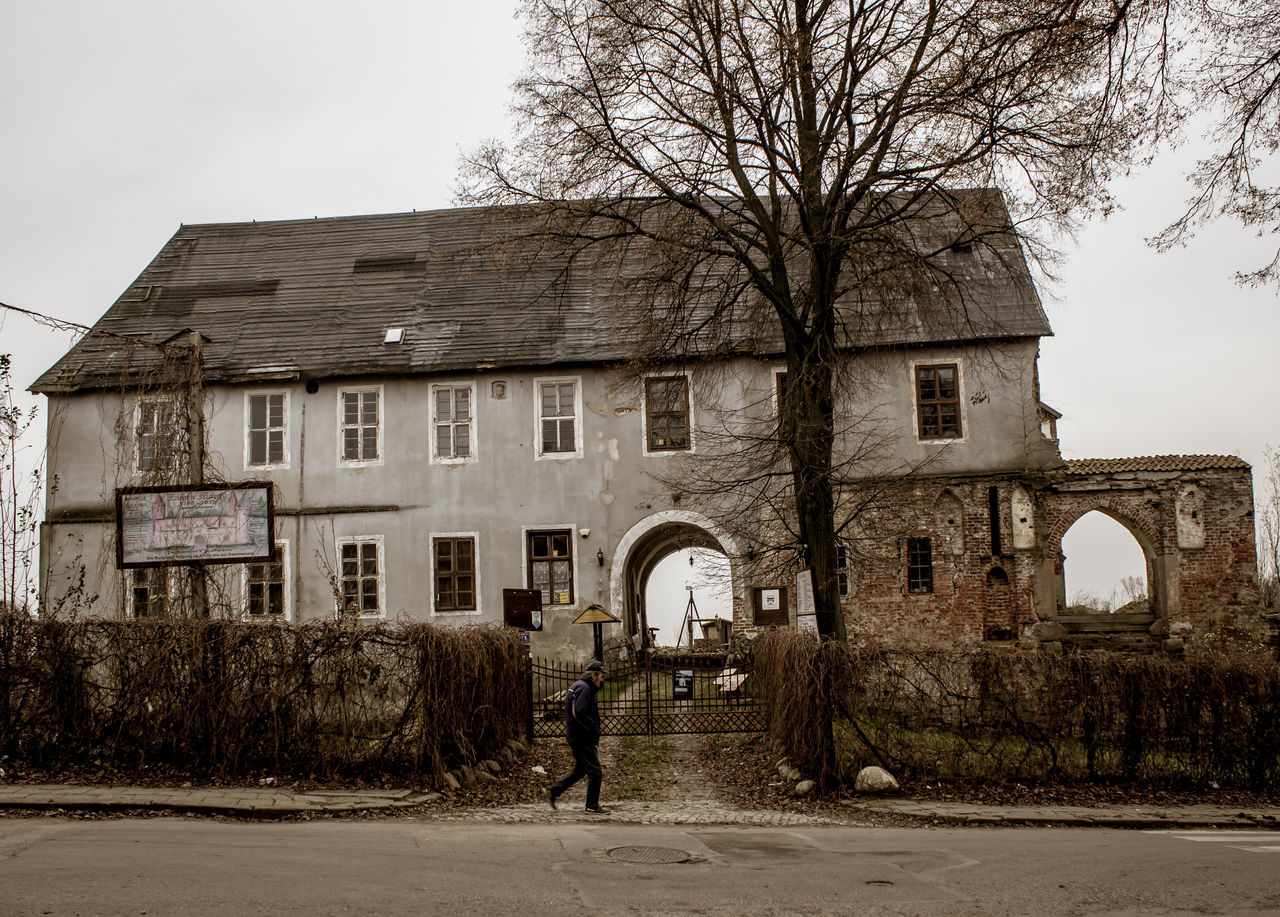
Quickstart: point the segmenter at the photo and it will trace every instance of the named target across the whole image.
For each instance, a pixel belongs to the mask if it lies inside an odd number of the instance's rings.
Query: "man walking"
[[[551,807],[555,809],[557,798],[584,776],[588,777],[586,811],[595,814],[609,814],[609,810],[599,805],[602,770],[598,756],[600,726],[596,695],[605,681],[604,665],[598,660],[593,660],[588,665],[582,677],[573,683],[567,692],[565,706],[566,737],[574,758],[574,767],[558,780],[546,787],[544,792]]]

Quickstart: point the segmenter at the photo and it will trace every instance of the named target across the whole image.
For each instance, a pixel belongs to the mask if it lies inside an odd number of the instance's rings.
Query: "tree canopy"
[[[991,226],[1009,227],[962,189],[1001,188],[1018,228],[1063,222],[1082,209],[1104,208],[1111,169],[1126,160],[1144,134],[1146,60],[1160,49],[1144,42],[1151,8],[1124,0],[527,0],[523,12],[531,64],[516,88],[519,135],[508,145],[490,144],[470,157],[466,199],[474,203],[547,202],[566,215],[559,228],[584,246],[646,244],[655,254],[646,306],[653,334],[635,336],[648,357],[679,355],[719,324],[762,319],[780,335],[788,376],[777,435],[787,457],[797,516],[797,553],[813,570],[820,631],[843,638],[836,581],[835,378],[847,323],[858,321],[860,301],[918,301],[920,290],[941,290],[945,308],[964,308],[964,287],[952,282],[941,254],[956,244],[980,245]],[[942,211],[961,228],[942,240],[914,237],[910,228]]]

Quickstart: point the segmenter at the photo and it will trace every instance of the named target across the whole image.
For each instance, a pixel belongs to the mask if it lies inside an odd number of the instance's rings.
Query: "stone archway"
[[[719,551],[730,560],[731,592],[735,606],[740,600],[740,585],[744,580],[739,564],[741,553],[735,540],[715,523],[700,514],[681,510],[670,510],[656,513],[633,525],[620,540],[615,548],[611,565],[610,590],[611,611],[623,622],[627,634],[634,640],[646,627],[645,585],[659,562],[669,555],[684,548],[697,547]]]
[[[1168,607],[1166,599],[1168,590],[1161,580],[1161,559],[1164,553],[1158,536],[1153,537],[1150,532],[1161,532],[1158,520],[1137,520],[1131,507],[1129,513],[1119,511],[1111,500],[1097,499],[1078,502],[1053,520],[1048,546],[1048,553],[1054,564],[1055,600],[1056,609],[1060,614],[1067,606],[1065,558],[1062,543],[1064,538],[1077,522],[1092,513],[1097,512],[1116,522],[1135,540],[1143,555],[1149,607],[1152,614],[1159,620],[1168,616]]]

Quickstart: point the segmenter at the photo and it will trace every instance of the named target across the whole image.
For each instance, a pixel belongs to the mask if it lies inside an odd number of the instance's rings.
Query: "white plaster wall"
[[[677,502],[653,477],[686,460],[680,455],[645,455],[642,387],[606,370],[584,367],[559,371],[544,368],[521,372],[321,382],[313,393],[300,382],[212,386],[206,391],[209,478],[271,480],[276,488],[276,532],[290,543],[288,561],[295,621],[333,614],[335,606],[328,572],[337,568],[336,538],[378,535],[384,547],[385,616],[458,624],[500,621],[502,588],[526,586],[525,531],[534,527],[573,529],[576,599],[572,606],[545,610],[545,632],[534,636],[535,648],[560,648],[590,641],[590,628],[568,624],[587,605],[596,601],[619,614],[615,565],[626,563],[625,536],[654,516],[677,511],[698,514],[707,508]],[[1023,469],[1042,446],[1032,393],[1036,342],[1027,340],[995,349],[950,348],[904,351],[867,360],[853,373],[850,410],[876,418],[876,435],[885,439],[869,472],[927,464],[929,473]],[[127,412],[126,432],[132,430],[132,402],[116,394],[87,393],[50,398],[50,470],[58,479],[48,503],[50,549],[66,555],[70,541],[99,579],[115,576],[112,513],[115,487],[139,483],[131,468],[131,444],[116,442],[117,418]],[[695,427],[747,410],[769,421],[776,361],[746,361],[691,370]],[[917,441],[912,363],[953,361],[963,365],[964,437],[947,445]],[[432,615],[431,534],[476,533],[479,611],[473,614]],[[580,456],[535,459],[536,380],[571,377],[581,383]],[[474,384],[475,460],[454,464],[431,462],[430,385],[449,382]],[[381,386],[383,435],[380,460],[352,468],[338,461],[338,391]],[[287,468],[245,468],[245,393],[288,390]],[[103,588],[95,613],[119,615],[121,588]],[[53,562],[45,564],[49,592],[56,592],[70,574]],[[717,447],[695,428],[693,440],[700,457]],[[490,397],[493,381],[506,382],[505,400]],[[736,576],[740,598],[753,585]]]

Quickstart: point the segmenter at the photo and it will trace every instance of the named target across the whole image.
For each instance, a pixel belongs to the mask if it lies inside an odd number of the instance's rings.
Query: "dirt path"
[[[722,796],[712,777],[702,765],[701,737],[696,735],[665,735],[650,737],[604,737],[600,747],[602,765],[605,770],[606,794],[616,797],[665,802],[686,801],[716,801]],[[614,792],[608,792],[610,783]]]

